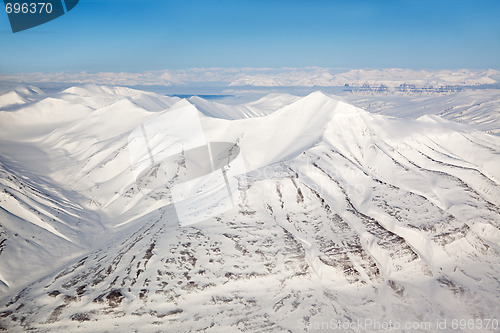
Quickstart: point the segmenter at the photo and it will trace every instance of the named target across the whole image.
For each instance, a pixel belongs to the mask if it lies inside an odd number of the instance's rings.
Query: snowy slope
[[[450,94],[433,95],[409,94],[396,96],[389,94],[366,94],[362,93],[346,94],[342,96],[346,101],[366,110],[372,112],[402,118],[417,118],[429,114],[438,115],[445,119],[452,120],[456,122],[473,125],[477,128],[492,134],[500,135],[500,92],[497,88],[488,90],[471,90]]]
[[[492,84],[498,82],[499,76],[499,71],[491,69],[486,71],[464,69],[460,70],[438,70],[434,71],[420,70],[414,70],[393,68],[391,69],[360,69],[352,70],[336,75],[336,85],[342,85],[346,83],[350,85],[360,86],[364,84],[373,85],[378,85],[383,84],[389,87],[395,87],[404,84],[413,84],[419,87],[430,86],[461,85],[471,85]]]
[[[14,90],[8,92],[4,94],[0,95],[0,108],[8,108],[17,106],[25,104],[37,99],[39,96],[45,94],[42,90],[36,87],[32,86],[25,87],[21,86]]]
[[[59,115],[57,105],[71,105],[72,116],[59,123],[48,123],[35,136],[24,132],[30,128],[27,112],[45,112],[43,101],[1,116],[3,126],[12,119],[21,119],[12,125],[20,134],[2,139],[1,187],[0,278],[4,282],[0,313],[0,329],[11,332],[124,331],[157,332],[222,331],[273,332],[314,330],[315,325],[336,320],[349,323],[370,318],[381,321],[422,322],[459,318],[493,319],[499,312],[500,234],[500,138],[436,116],[401,119],[370,113],[319,92],[301,98],[288,95],[272,95],[246,105],[230,106],[198,99],[180,100],[110,87],[71,88],[50,100],[55,115]],[[162,115],[184,109],[196,112],[208,142],[237,142],[247,172],[238,177],[240,199],[236,207],[189,226],[180,226],[170,190],[164,183],[154,183],[158,173],[146,173],[136,180],[130,164],[129,133],[143,123],[161,125]],[[219,195],[200,195],[199,206],[217,206]],[[151,139],[149,150],[160,150],[164,141]],[[33,235],[40,252],[36,254],[33,245],[23,245]],[[174,177],[190,172],[181,162]],[[38,150],[36,157],[27,158],[26,149]],[[25,267],[14,266],[22,257]],[[156,187],[140,187],[146,181]]]
[[[210,117],[232,120],[266,116],[287,105],[297,101],[299,97],[287,94],[268,94],[255,101],[237,105],[231,105],[205,100],[196,96],[190,97],[189,102],[195,105],[198,110],[204,114]]]

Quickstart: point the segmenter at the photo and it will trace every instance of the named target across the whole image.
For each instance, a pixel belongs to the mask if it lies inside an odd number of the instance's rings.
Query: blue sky
[[[500,1],[434,1],[420,0],[412,1],[256,0],[176,0],[80,0],[80,4],[67,14],[41,26],[14,34],[10,30],[7,15],[0,12],[0,73],[24,72],[89,71],[136,72],[154,70],[205,67],[298,67],[314,66],[334,68],[381,68],[398,67],[418,69],[491,68],[500,69]]]

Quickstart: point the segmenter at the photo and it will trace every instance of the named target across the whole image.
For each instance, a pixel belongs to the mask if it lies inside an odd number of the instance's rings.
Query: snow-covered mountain
[[[428,115],[409,119],[373,114],[319,92],[303,97],[274,94],[244,105],[231,106],[196,98],[182,100],[120,87],[82,86],[39,97],[21,106],[0,112],[0,293],[0,331],[66,332],[70,331],[97,332],[222,332],[300,332],[332,329],[337,321],[350,324],[345,331],[372,331],[374,327],[358,326],[370,320],[397,325],[427,323],[435,329],[437,320],[470,319],[479,320],[496,319],[500,309],[499,275],[500,271],[500,139],[467,125]],[[184,227],[181,223],[169,182],[158,182],[164,162],[153,165],[152,171],[135,175],[131,164],[130,133],[156,126],[161,129],[166,116],[187,109],[197,115],[206,141],[235,143],[246,170],[235,177],[237,183],[227,190],[239,193],[233,207]],[[209,212],[219,205],[224,186],[196,192],[196,204]],[[167,174],[169,180],[186,177],[195,166],[183,150]],[[149,157],[164,149],[166,134],[159,131],[147,140]]]
[[[139,85],[152,86],[156,85],[169,86],[196,85],[202,83],[209,83],[223,86],[286,87],[326,87],[350,85],[359,87],[366,85],[373,87],[383,86],[393,88],[403,85],[412,85],[417,88],[430,87],[437,88],[450,85],[469,86],[488,84],[498,84],[500,80],[500,72],[494,69],[480,70],[463,69],[451,70],[414,70],[398,68],[374,69],[338,69],[315,67],[303,68],[199,68],[153,71],[136,73],[118,72],[109,72],[89,73],[85,72],[33,73],[0,74],[0,81],[11,82],[49,83],[53,82],[75,84],[84,84],[93,83],[100,84],[134,86]]]
[[[365,110],[375,113],[402,118],[418,118],[424,115],[438,115],[445,119],[472,125],[476,128],[489,133],[499,135],[500,133],[500,90],[496,89],[488,89],[486,90],[469,90],[451,94],[432,95],[420,94],[393,95],[385,94],[374,94],[359,92],[347,93],[342,96],[345,101],[355,105]]]

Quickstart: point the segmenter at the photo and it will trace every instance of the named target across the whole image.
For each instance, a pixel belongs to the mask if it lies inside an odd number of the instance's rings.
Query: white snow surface
[[[445,119],[452,120],[456,122],[473,125],[477,128],[492,134],[500,134],[500,89],[485,89],[483,90],[469,90],[448,94],[403,94],[399,95],[371,93],[362,93],[362,92],[346,94],[342,96],[344,100],[370,112],[377,113],[402,118],[416,118],[426,115],[437,115]]]
[[[318,92],[302,97],[276,93],[242,105],[228,105],[195,97],[186,100],[120,87],[88,85],[28,98],[14,91],[0,97],[0,331],[74,332],[294,332],[331,330],[333,321],[353,324],[344,331],[371,332],[372,327],[355,326],[359,319],[402,324],[429,323],[431,330],[437,330],[436,321],[447,320],[450,333],[453,319],[497,320],[500,312],[500,137],[486,133],[485,124],[498,124],[497,97],[458,94],[417,100],[414,105],[388,99],[375,107],[373,97],[354,95],[350,97],[373,112],[362,110],[337,97]],[[167,184],[142,189],[139,182],[154,182],[154,172],[137,181],[130,162],[129,136],[139,126],[163,120],[157,115],[179,112],[185,108],[197,113],[206,142],[237,142],[246,170],[237,187],[241,200],[237,206],[187,226],[180,225]],[[471,108],[454,108],[438,116],[424,105],[448,102],[451,98],[494,100]],[[196,204],[200,207],[217,207],[220,197],[208,192]],[[162,140],[151,140],[151,152],[161,148]]]

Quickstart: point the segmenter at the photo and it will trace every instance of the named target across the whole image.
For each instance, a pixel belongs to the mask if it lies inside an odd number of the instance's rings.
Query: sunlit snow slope
[[[478,89],[476,90],[468,90],[456,93],[432,94],[426,94],[404,93],[399,94],[373,93],[366,93],[362,92],[358,93],[346,94],[343,96],[348,102],[366,110],[375,113],[398,117],[413,118],[417,118],[423,115],[432,114],[438,115],[445,119],[457,122],[474,125],[476,128],[491,134],[500,135],[500,89],[488,89],[482,90]]]
[[[370,318],[381,321],[418,322],[460,318],[492,319],[500,313],[500,138],[464,125],[427,115],[416,119],[400,119],[370,113],[318,92],[304,97],[271,95],[253,103],[231,107],[195,98],[182,100],[125,88],[82,86],[21,103],[17,100],[0,115],[0,293],[0,330],[12,332],[97,332],[196,332],[285,332],[315,331],[317,323],[339,320],[349,322]],[[180,226],[167,183],[144,189],[141,184],[154,184],[155,172],[133,178],[127,139],[132,130],[146,121],[154,122],[158,114],[190,109],[196,111],[208,142],[237,142],[247,172],[239,177],[241,199],[236,208],[189,226]],[[217,196],[207,195],[200,199],[200,206],[217,205]],[[180,160],[176,176],[189,172]],[[2,103],[10,103],[14,94],[0,96]],[[151,152],[162,143],[151,140]]]

